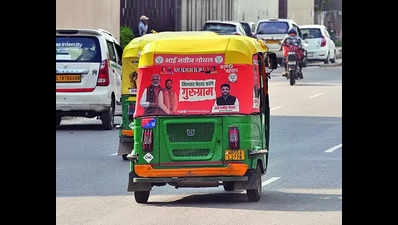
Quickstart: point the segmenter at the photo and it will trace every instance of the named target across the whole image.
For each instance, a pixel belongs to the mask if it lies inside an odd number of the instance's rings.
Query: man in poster
[[[238,99],[234,96],[230,95],[230,85],[226,83],[225,83],[221,85],[221,96],[217,98],[215,103],[213,106],[212,112],[239,112],[239,103]]]
[[[142,97],[140,101],[140,105],[144,108],[144,115],[165,115],[168,110],[164,104],[163,91],[161,87],[160,86],[160,75],[158,74],[153,74],[152,77],[150,86],[143,91]]]
[[[168,111],[166,112],[169,114],[175,114],[177,111],[177,106],[178,102],[176,93],[172,90],[172,81],[171,79],[167,79],[165,82],[165,88],[163,91],[164,101],[163,101]]]

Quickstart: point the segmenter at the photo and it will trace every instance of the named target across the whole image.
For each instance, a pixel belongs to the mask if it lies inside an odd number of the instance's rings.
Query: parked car
[[[326,65],[330,62],[335,63],[337,51],[334,42],[331,38],[327,29],[324,25],[304,25],[300,27],[304,40],[308,43],[307,52],[307,59],[310,61],[323,61]]]
[[[252,24],[255,24],[252,22],[248,22],[242,21],[240,22],[243,27],[245,32],[247,36],[254,38],[255,38],[252,28]]]
[[[284,38],[288,36],[288,31],[291,29],[295,29],[298,35],[298,38],[303,39],[300,29],[296,22],[290,19],[267,19],[263,20],[259,20],[256,25],[255,34],[256,38],[263,40],[265,44],[269,49],[269,51],[273,52],[276,54],[279,64],[282,65],[283,61],[283,52],[281,47],[281,43]],[[307,47],[306,42],[302,41],[303,48],[304,48],[306,52]]]
[[[221,35],[246,35],[246,33],[241,23],[237,22],[229,21],[223,21],[209,20],[211,21],[206,21],[204,25],[202,30],[205,31],[212,31]]]
[[[110,33],[103,30],[85,29],[56,29],[56,123],[57,127],[60,125],[62,117],[87,117],[91,118],[100,117],[104,129],[112,129],[114,125],[115,104],[120,101],[121,93],[121,59],[123,51],[119,43]]]

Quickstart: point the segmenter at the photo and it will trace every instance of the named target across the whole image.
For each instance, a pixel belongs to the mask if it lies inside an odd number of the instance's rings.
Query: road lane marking
[[[324,152],[326,152],[329,153],[334,151],[342,147],[342,144],[340,144],[335,146],[331,148],[330,148]]]
[[[269,110],[271,111],[281,108],[281,106],[277,106],[272,108]]]
[[[264,186],[273,182],[281,178],[279,177],[273,177],[269,179],[263,182],[262,181],[262,186]]]
[[[309,96],[310,99],[321,96],[322,95],[324,95],[324,93],[318,93],[316,94],[315,94],[311,96]]]

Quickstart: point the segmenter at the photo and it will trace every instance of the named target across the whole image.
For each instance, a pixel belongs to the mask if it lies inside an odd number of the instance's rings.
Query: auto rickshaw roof
[[[245,36],[229,35],[221,35],[213,36],[207,35],[195,36],[192,35],[188,36],[176,36],[165,39],[157,39],[145,45],[142,51],[139,63],[139,67],[153,66],[153,58],[154,54],[225,54],[225,64],[252,64],[252,59],[253,55],[259,52],[266,52],[268,49],[261,40],[259,40]]]
[[[145,45],[155,40],[172,38],[180,36],[188,37],[189,36],[218,36],[218,34],[214,32],[208,31],[182,31],[180,32],[163,32],[146,34],[146,35],[136,38],[135,38],[129,42],[129,43],[124,49],[122,57],[124,58],[133,57],[138,57],[139,52],[142,50]]]

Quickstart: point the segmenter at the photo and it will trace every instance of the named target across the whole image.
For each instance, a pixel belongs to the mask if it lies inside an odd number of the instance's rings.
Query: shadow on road
[[[167,202],[152,202],[150,197],[147,204],[152,206],[171,207],[188,207],[211,208],[245,209],[250,210],[257,210],[261,211],[265,210],[270,211],[272,210],[277,211],[342,211],[342,199],[340,194],[322,194],[302,193],[271,191],[263,191],[263,192],[260,202],[248,202],[246,192],[198,194],[187,196],[180,199]]]
[[[103,130],[102,125],[100,124],[74,124],[70,125],[62,125],[59,127],[55,129],[57,130]]]

